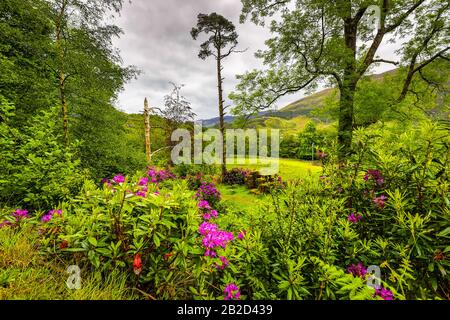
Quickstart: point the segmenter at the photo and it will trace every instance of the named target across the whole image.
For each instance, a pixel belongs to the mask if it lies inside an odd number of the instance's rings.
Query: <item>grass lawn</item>
[[[218,188],[221,194],[223,201],[228,205],[236,208],[242,210],[248,209],[256,206],[259,201],[264,199],[268,195],[258,195],[253,193],[248,189],[244,186],[217,185]]]
[[[320,174],[322,167],[316,162],[298,160],[290,159],[283,159],[279,158],[279,175],[285,180],[292,180],[301,178],[307,175],[316,175]],[[268,165],[260,164],[249,164],[247,158],[245,164],[226,164],[228,169],[237,167],[248,168],[254,170],[258,170],[263,167]],[[244,162],[240,157],[239,162]],[[229,163],[231,159],[226,161]]]
[[[256,206],[259,201],[267,197],[267,195],[259,195],[252,192],[244,186],[239,186],[219,185],[218,188],[221,193],[223,199],[229,206],[234,206],[238,209],[247,209]],[[308,175],[319,175],[321,171],[322,167],[312,162],[289,159],[279,159],[279,175],[285,180],[292,180],[301,178]],[[237,167],[246,168],[258,170],[265,165],[261,164],[249,164],[247,160],[245,164],[228,164],[227,167],[229,169]]]

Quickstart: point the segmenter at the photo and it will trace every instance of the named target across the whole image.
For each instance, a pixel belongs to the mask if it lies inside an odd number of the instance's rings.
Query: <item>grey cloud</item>
[[[247,52],[231,56],[225,61],[224,78],[225,97],[234,89],[237,82],[234,75],[241,74],[252,69],[261,67],[261,62],[254,57],[254,52],[264,48],[264,41],[270,37],[270,33],[266,30],[251,23],[239,24],[239,17],[241,9],[241,0],[133,0],[130,5],[127,1],[120,16],[115,21],[125,32],[120,39],[116,39],[114,43],[120,50],[125,65],[135,65],[144,72],[138,79],[126,84],[125,89],[119,96],[118,107],[126,112],[135,113],[142,111],[144,98],[148,97],[152,106],[163,107],[163,97],[170,92],[171,88],[169,81],[186,85],[183,90],[183,94],[191,103],[199,118],[217,117],[217,84],[215,62],[212,58],[204,61],[197,57],[201,39],[195,41],[191,39],[190,30],[196,23],[198,13],[216,12],[225,16],[235,24],[239,35],[239,47],[243,49],[248,48]],[[277,104],[281,107],[303,96],[301,93],[281,99]],[[385,48],[384,51],[392,52],[392,48]]]
[[[241,4],[239,0],[155,0],[148,1],[140,0],[134,0],[131,5],[126,3],[120,17],[115,22],[126,32],[121,38],[115,41],[115,45],[119,48],[125,64],[135,65],[144,72],[138,79],[131,82],[125,86],[125,90],[120,94],[118,104],[119,108],[128,112],[141,112],[144,98],[148,97],[152,104],[159,107],[163,106],[163,97],[172,90],[169,81],[186,84],[182,92],[191,103],[199,118],[205,118],[217,116],[217,84],[215,64],[213,59],[202,60],[197,57],[201,39],[195,41],[191,39],[190,30],[196,24],[197,14],[202,13],[218,12],[234,22],[240,37],[240,48],[250,48],[247,52],[230,57],[225,63],[224,75],[225,79],[224,87],[227,94],[232,91],[237,83],[235,75],[260,66],[260,62],[252,56],[255,51],[264,47],[264,41],[270,36],[267,31],[251,24],[239,25],[239,16],[241,9]]]

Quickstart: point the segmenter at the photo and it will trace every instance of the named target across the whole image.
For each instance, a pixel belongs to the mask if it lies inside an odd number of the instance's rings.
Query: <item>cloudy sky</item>
[[[194,41],[189,32],[196,23],[198,13],[207,13],[216,12],[223,15],[235,24],[239,37],[239,48],[249,50],[228,57],[224,64],[224,88],[226,97],[237,83],[235,76],[249,70],[262,67],[260,61],[253,56],[256,51],[265,47],[264,41],[270,37],[269,31],[250,22],[239,24],[239,16],[241,8],[241,0],[133,0],[131,4],[126,0],[122,14],[114,21],[126,33],[119,39],[115,40],[114,44],[121,52],[124,64],[137,66],[143,73],[136,79],[127,84],[117,103],[119,109],[131,113],[142,112],[144,98],[147,97],[152,106],[163,107],[163,97],[171,91],[170,81],[180,84],[185,84],[183,95],[191,102],[198,119],[205,119],[217,116],[217,82],[215,62],[213,56],[205,61],[198,58],[199,46],[204,38]],[[280,108],[304,96],[300,93],[279,99],[278,105]],[[378,52],[389,59],[395,49],[390,45],[385,45]],[[380,72],[391,69],[391,65],[384,65],[376,70]],[[226,105],[232,103],[226,100]]]

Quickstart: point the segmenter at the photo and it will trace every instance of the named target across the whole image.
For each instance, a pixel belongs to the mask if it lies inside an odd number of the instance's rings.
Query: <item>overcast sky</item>
[[[205,61],[198,58],[199,45],[203,42],[204,36],[194,42],[190,35],[190,31],[197,21],[197,13],[206,13],[217,12],[233,22],[239,35],[239,49],[249,49],[244,53],[235,54],[227,58],[224,64],[224,84],[225,96],[234,89],[237,82],[234,75],[244,73],[249,70],[262,67],[261,62],[253,56],[258,49],[265,49],[264,41],[270,37],[269,31],[248,21],[244,24],[239,24],[239,17],[242,6],[240,0],[133,0],[131,4],[126,0],[121,15],[115,22],[126,33],[113,42],[120,51],[125,65],[136,65],[143,72],[138,79],[128,83],[119,97],[118,108],[129,113],[137,113],[142,111],[144,97],[148,98],[151,106],[163,107],[163,97],[171,91],[170,81],[180,84],[185,84],[182,93],[191,104],[199,120],[218,116],[216,64],[213,56]],[[300,93],[282,98],[277,104],[280,108],[304,96]],[[378,52],[385,58],[392,58],[394,50],[393,45],[383,45]],[[377,73],[391,69],[391,65],[384,65],[377,68]],[[227,98],[226,104],[232,104]]]

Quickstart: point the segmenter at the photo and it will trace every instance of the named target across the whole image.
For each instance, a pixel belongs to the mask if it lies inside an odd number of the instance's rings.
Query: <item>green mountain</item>
[[[290,119],[294,118],[298,116],[311,116],[311,111],[312,111],[325,105],[326,99],[334,95],[338,94],[336,88],[328,88],[310,95],[294,102],[278,110],[277,112],[271,113],[272,116],[276,116],[284,118]],[[383,73],[371,75],[369,77],[371,80],[382,81],[386,75],[390,75],[398,71],[395,69]]]
[[[286,118],[293,118],[301,115],[305,116],[309,116],[313,110],[323,106],[327,98],[336,93],[337,90],[334,88],[330,88],[318,92],[296,101],[286,106],[279,110],[276,114],[284,114]]]

